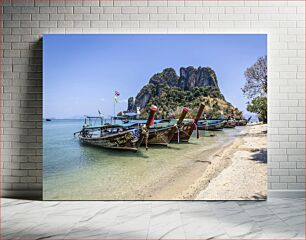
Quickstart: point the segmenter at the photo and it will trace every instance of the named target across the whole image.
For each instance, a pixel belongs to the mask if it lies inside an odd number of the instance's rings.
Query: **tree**
[[[263,56],[258,59],[255,64],[248,68],[244,73],[245,79],[246,77],[246,82],[242,90],[244,94],[247,98],[251,100],[251,103],[248,103],[247,110],[257,114],[259,119],[265,123],[267,122],[267,56]]]
[[[247,110],[251,112],[257,113],[258,115],[259,120],[265,122],[263,123],[267,123],[267,97],[255,97],[247,107]]]
[[[249,99],[253,99],[259,96],[266,96],[267,94],[267,56],[263,56],[258,59],[255,64],[249,68],[248,67],[244,73],[245,79],[246,77],[246,82],[242,90],[245,96]]]

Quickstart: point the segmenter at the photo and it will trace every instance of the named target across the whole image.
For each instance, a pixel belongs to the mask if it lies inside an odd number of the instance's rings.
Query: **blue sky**
[[[179,68],[191,66],[198,67],[210,66],[216,73],[221,91],[227,100],[246,113],[246,104],[247,100],[243,95],[241,89],[245,81],[243,73],[250,66],[255,63],[258,58],[267,54],[267,36],[263,34],[127,34],[101,34],[97,35],[75,34],[70,35],[58,34],[48,34],[43,36],[43,113],[45,118],[68,118],[81,117],[85,115],[98,115],[98,109],[106,116],[113,114],[113,98],[115,89],[120,92],[119,102],[116,106],[116,112],[127,109],[127,99],[131,96],[136,96],[139,91],[149,80],[152,75],[166,68],[173,67],[179,75]]]

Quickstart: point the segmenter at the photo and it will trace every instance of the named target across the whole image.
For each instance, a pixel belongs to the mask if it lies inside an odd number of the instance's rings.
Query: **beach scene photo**
[[[43,39],[43,200],[266,200],[267,194],[267,34],[44,34]]]

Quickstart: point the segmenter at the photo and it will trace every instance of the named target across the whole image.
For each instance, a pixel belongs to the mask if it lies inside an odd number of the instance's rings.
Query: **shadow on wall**
[[[20,165],[20,174],[16,173],[20,176],[20,185],[17,187],[12,187],[9,191],[10,193],[8,197],[12,197],[20,199],[42,200],[42,120],[42,91],[43,73],[42,68],[43,56],[42,52],[43,40],[41,37],[39,40],[30,44],[28,52],[28,61],[25,70],[21,70],[20,75],[19,83],[21,93],[19,97],[20,103],[19,111],[20,115],[19,130],[21,130],[19,134],[20,139],[19,142],[11,142],[13,148],[19,148],[19,154],[16,156],[11,156],[11,161],[17,161]],[[28,171],[27,177],[21,177],[24,170]]]

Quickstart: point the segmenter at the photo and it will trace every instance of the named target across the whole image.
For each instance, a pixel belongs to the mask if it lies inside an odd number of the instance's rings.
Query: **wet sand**
[[[246,126],[241,135],[230,142],[220,147],[204,151],[200,150],[188,156],[191,159],[186,166],[181,166],[169,176],[160,179],[152,186],[148,186],[139,192],[139,197],[143,199],[166,200],[239,200],[266,199],[267,185],[266,146],[267,142],[266,125],[257,125],[255,126]]]
[[[226,156],[231,160],[229,166],[225,169],[216,177],[212,179],[204,190],[200,191],[196,198],[198,200],[214,200],[218,199],[227,200],[265,200],[267,195],[267,124],[263,125],[258,125],[250,127],[249,131],[234,143],[235,148],[229,149],[230,154]]]

